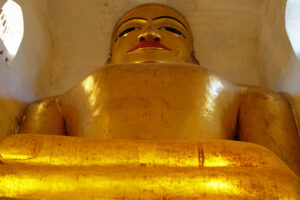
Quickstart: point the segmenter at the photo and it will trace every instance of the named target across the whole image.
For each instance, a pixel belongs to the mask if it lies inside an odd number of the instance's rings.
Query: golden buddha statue
[[[19,131],[24,134],[9,136],[0,141],[0,197],[28,199],[193,199],[300,199],[300,139],[291,107],[283,97],[267,89],[237,85],[226,80],[201,67],[195,58],[191,31],[185,18],[176,10],[160,4],[146,4],[129,10],[116,24],[111,38],[111,55],[106,66],[100,68],[85,78],[72,89],[61,95],[40,100],[28,106],[24,112]]]

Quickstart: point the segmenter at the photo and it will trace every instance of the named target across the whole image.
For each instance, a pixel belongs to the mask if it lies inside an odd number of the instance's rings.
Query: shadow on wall
[[[50,29],[49,25],[48,16],[46,9],[45,0],[33,0],[31,1],[18,1],[18,2],[22,8],[24,17],[24,37],[23,41],[21,45],[22,49],[18,52],[17,57],[21,58],[18,63],[15,63],[17,68],[18,67],[23,71],[24,75],[24,79],[28,86],[28,90],[31,92],[33,97],[31,101],[53,95],[51,91],[51,84],[50,80],[52,73],[53,57],[54,45],[53,36]]]
[[[0,97],[0,138],[5,137],[3,136],[10,135],[16,133],[18,128],[18,124],[20,120],[20,114],[24,108],[25,107],[25,103],[18,101],[12,98],[2,97]]]

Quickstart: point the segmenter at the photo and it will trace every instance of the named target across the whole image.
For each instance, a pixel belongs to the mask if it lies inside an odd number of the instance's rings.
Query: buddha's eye
[[[119,38],[130,32],[141,29],[137,27],[131,27],[129,28],[128,28],[121,32],[118,36],[118,38]]]
[[[178,35],[182,35],[185,39],[185,35],[183,33],[176,29],[171,27],[161,27],[158,29],[165,29],[167,31],[174,33]]]

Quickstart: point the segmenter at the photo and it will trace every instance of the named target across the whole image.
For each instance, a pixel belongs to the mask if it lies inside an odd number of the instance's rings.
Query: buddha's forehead
[[[190,33],[190,29],[187,21],[186,20],[179,12],[172,8],[161,4],[145,4],[134,8],[130,10],[122,16],[115,26],[114,31],[119,25],[132,18],[144,18],[148,20],[151,20],[160,17],[164,16],[168,16],[173,17],[179,20],[188,30]]]

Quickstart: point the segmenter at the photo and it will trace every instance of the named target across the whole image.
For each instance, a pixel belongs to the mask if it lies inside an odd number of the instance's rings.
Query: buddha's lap
[[[299,197],[300,180],[285,164],[270,151],[260,146],[248,143],[232,141],[140,141],[129,140],[106,141],[64,136],[38,135],[29,135],[25,134],[6,137],[0,141],[1,174],[2,196],[32,197],[34,200],[45,196],[49,199],[58,197],[64,194],[65,198],[80,199],[83,195],[87,198],[92,198],[96,196],[101,196],[110,199],[119,198],[121,194],[125,198],[158,198],[158,194],[171,198],[197,198],[201,197],[212,198],[260,198]]]

